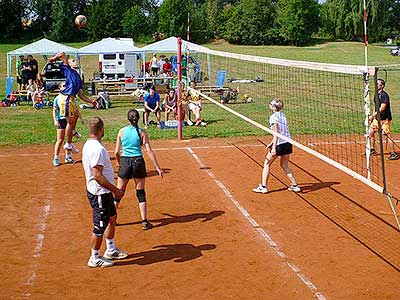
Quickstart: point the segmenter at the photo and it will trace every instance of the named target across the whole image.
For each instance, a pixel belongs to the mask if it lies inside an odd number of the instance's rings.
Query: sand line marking
[[[46,229],[47,225],[47,221],[51,208],[51,200],[53,199],[55,178],[56,178],[56,172],[53,168],[48,174],[48,187],[46,190],[48,191],[47,196],[43,199],[44,203],[38,222],[38,232],[35,239],[35,246],[32,253],[33,260],[27,279],[22,283],[27,289],[33,286],[36,278],[36,271],[39,265],[38,259],[40,258],[42,249],[44,244],[45,234]],[[29,299],[32,293],[25,291],[23,295],[23,299]],[[32,198],[35,199],[40,200],[37,198]]]
[[[280,250],[278,245],[264,229],[259,226],[255,219],[253,219],[246,209],[239,203],[225,185],[221,181],[217,179],[213,172],[208,169],[204,164],[200,158],[193,150],[194,149],[190,147],[185,148],[192,156],[199,165],[201,170],[206,172],[209,176],[216,184],[225,194],[228,198],[236,207],[242,214],[251,225],[260,235],[267,243],[270,247],[277,255],[285,260],[285,264],[303,283],[307,288],[311,290],[315,297],[320,300],[325,300],[327,299],[309,279],[301,272],[300,268],[292,263],[288,262],[288,258],[286,254]]]

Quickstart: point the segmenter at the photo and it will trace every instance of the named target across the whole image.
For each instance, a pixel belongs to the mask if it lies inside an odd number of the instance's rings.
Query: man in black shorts
[[[89,121],[89,137],[83,148],[82,158],[82,162],[86,178],[87,196],[90,204],[93,210],[93,233],[91,241],[91,255],[87,264],[90,267],[109,267],[113,265],[113,260],[126,258],[129,255],[125,252],[116,248],[114,240],[115,228],[117,215],[113,197],[122,198],[123,192],[113,184],[114,180],[114,172],[108,152],[102,144],[101,140],[104,135],[104,123],[100,118],[96,117]],[[105,234],[107,249],[101,257],[100,250],[103,238]]]

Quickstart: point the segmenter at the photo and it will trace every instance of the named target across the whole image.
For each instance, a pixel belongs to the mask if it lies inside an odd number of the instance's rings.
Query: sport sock
[[[107,250],[111,251],[111,252],[115,250],[116,249],[114,239],[106,239]]]
[[[100,254],[99,250],[93,249],[91,249],[91,256],[96,259],[100,256]]]

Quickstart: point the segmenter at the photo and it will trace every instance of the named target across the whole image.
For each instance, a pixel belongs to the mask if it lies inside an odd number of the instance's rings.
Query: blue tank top
[[[133,126],[129,125],[123,128],[123,136],[121,141],[123,149],[122,154],[122,156],[127,157],[143,156],[142,155],[141,144],[141,140],[139,135],[138,134],[136,128]],[[143,130],[139,128],[139,134]]]
[[[61,62],[59,66],[61,71],[64,75],[66,77],[65,82],[65,87],[61,92],[62,94],[67,95],[76,96],[81,88],[82,90],[83,88],[83,84],[79,74],[73,69],[68,65],[65,65]]]

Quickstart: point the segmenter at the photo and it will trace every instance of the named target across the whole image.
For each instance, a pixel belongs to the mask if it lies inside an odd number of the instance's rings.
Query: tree
[[[146,21],[146,17],[140,6],[135,5],[128,10],[124,13],[122,23],[124,35],[125,34],[135,40],[141,35],[145,33],[142,29],[147,27]]]
[[[193,10],[194,4],[192,0],[186,1],[184,6],[180,0],[165,0],[162,4],[159,9],[158,16],[159,14],[158,30],[163,33],[167,36],[179,36],[186,37],[187,21],[187,15]],[[192,21],[191,24],[192,27]]]
[[[318,32],[319,22],[319,5],[317,0],[279,0],[277,3],[277,14],[276,23],[280,35],[286,43],[297,45],[303,44],[311,39],[313,33]]]
[[[5,41],[16,40],[22,33],[24,28],[23,25],[23,21],[26,14],[24,9],[26,4],[24,0],[0,0],[0,28],[2,28],[0,31],[0,40]]]
[[[273,28],[274,12],[273,5],[271,0],[266,1],[264,0],[243,0],[237,5],[225,5],[223,16],[221,17],[223,25],[220,27],[223,37],[231,43],[252,45],[267,44],[271,42],[273,38],[271,34]]]

